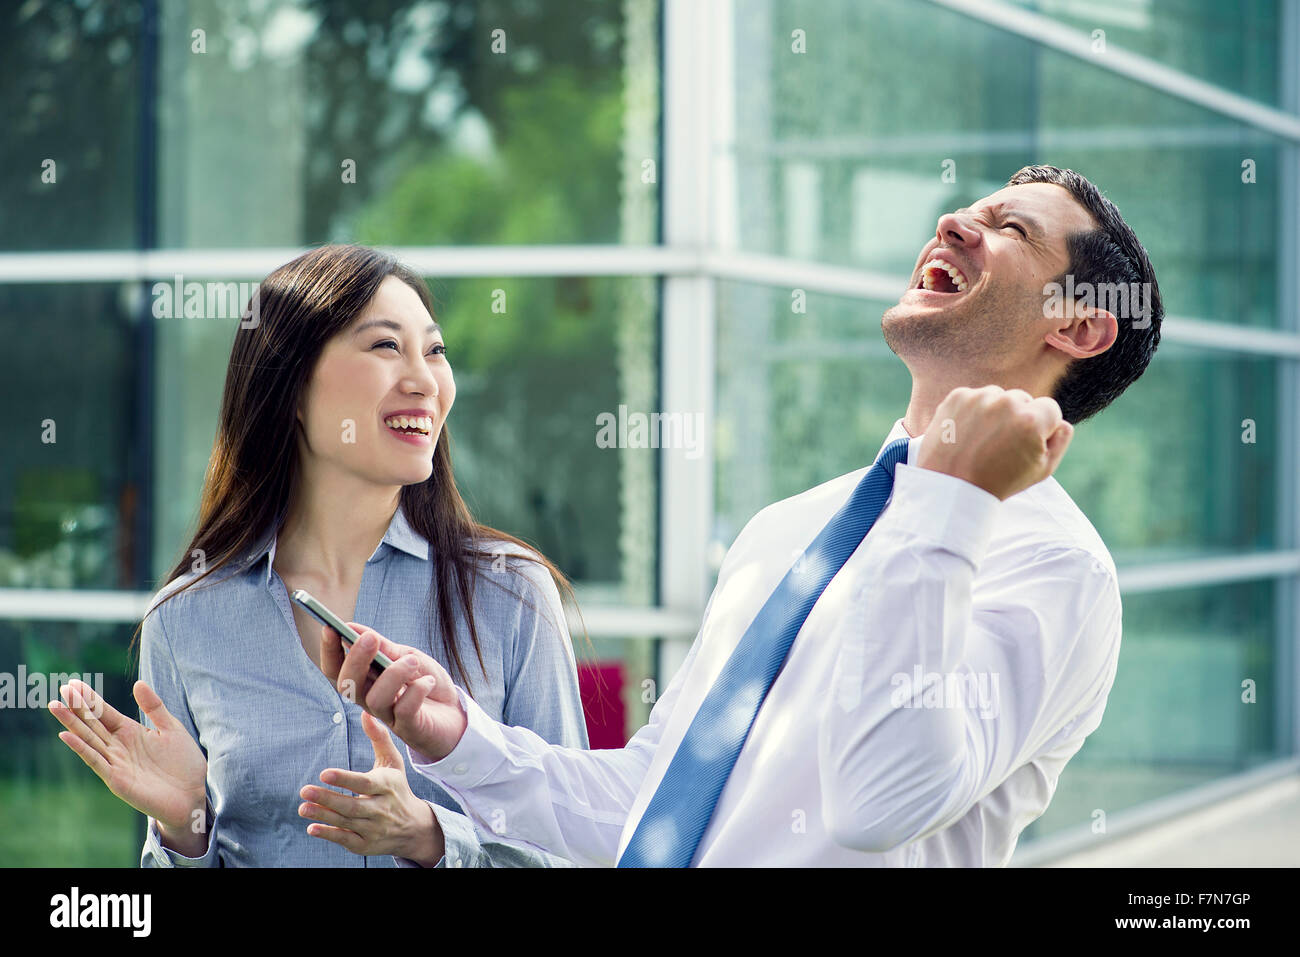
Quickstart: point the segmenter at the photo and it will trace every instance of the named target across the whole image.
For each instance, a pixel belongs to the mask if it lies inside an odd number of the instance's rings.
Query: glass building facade
[[[10,123],[0,145],[0,372],[6,396],[0,414],[0,673],[102,672],[106,698],[127,710],[134,673],[127,645],[148,599],[192,532],[237,317],[156,318],[156,283],[256,281],[309,245],[345,240],[390,247],[430,279],[459,391],[450,422],[460,488],[479,519],[533,542],[575,582],[591,644],[577,642],[579,661],[616,674],[627,738],[688,649],[726,547],[760,507],[866,464],[907,402],[910,378],[878,331],[940,215],[999,189],[1020,166],[1042,162],[1083,172],[1116,203],[1152,255],[1169,318],[1150,370],[1109,409],[1080,428],[1057,477],[1101,533],[1120,568],[1125,622],[1119,670],[1104,721],[1064,772],[1051,808],[1022,835],[1022,849],[1151,800],[1296,757],[1297,644],[1300,304],[1300,11],[1295,0],[1045,0],[972,4],[956,0],[398,0],[387,3],[28,0],[0,12],[0,99]],[[0,832],[0,864],[122,865],[137,862],[142,823],[56,738],[57,723],[39,708],[0,707],[0,820],[32,822]],[[602,448],[597,417],[622,411],[696,416],[705,425],[697,448]]]

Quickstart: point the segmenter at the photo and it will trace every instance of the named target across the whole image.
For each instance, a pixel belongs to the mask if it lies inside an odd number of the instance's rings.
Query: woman
[[[302,587],[345,620],[355,619],[438,659],[492,715],[568,747],[588,747],[573,656],[559,595],[573,592],[556,568],[517,539],[474,522],[454,485],[446,420],[456,394],[452,373],[424,281],[384,253],[358,246],[325,246],[274,271],[256,292],[260,306],[235,334],[215,443],[202,494],[198,531],[141,622],[141,678],[133,690],[149,729],[113,710],[86,685],[73,682],[50,708],[67,730],[59,735],[122,799],[150,817],[142,866],[390,866],[395,863],[434,866],[564,865],[569,862],[506,845],[472,825],[445,791],[408,768],[385,728],[341,694],[320,671],[321,626],[287,596]]]

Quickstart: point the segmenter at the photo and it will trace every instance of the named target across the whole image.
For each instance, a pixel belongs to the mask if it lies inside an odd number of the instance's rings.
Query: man
[[[332,631],[323,634],[322,669],[342,687],[363,687],[363,704],[407,742],[412,765],[450,791],[475,821],[502,836],[589,865],[1001,866],[1008,863],[1021,830],[1046,809],[1063,767],[1101,720],[1119,654],[1121,608],[1113,563],[1098,534],[1051,475],[1068,446],[1074,425],[1105,407],[1143,372],[1158,342],[1162,308],[1150,261],[1116,208],[1075,172],[1035,165],[972,207],[944,215],[918,258],[909,289],[882,317],[885,340],[912,372],[912,394],[877,463],[765,508],[746,525],[727,554],[692,650],[641,730],[621,749],[586,752],[550,746],[532,732],[491,722],[434,661],[367,630],[346,660]],[[369,686],[368,662],[379,647],[397,662]],[[1132,298],[1093,295],[1122,287]]]

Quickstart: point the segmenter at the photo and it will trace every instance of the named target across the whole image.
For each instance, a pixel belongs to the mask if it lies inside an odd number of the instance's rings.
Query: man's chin
[[[882,315],[881,326],[883,336],[890,349],[902,359],[912,355],[929,354],[948,347],[954,336],[953,329],[961,324],[956,308],[939,304],[924,304],[911,299],[905,294],[898,303],[888,308]]]
[[[941,305],[929,305],[905,300],[901,300],[890,307],[882,314],[882,328],[891,325],[903,327],[913,322],[922,323],[933,328],[936,322],[942,323],[955,318],[955,310]]]

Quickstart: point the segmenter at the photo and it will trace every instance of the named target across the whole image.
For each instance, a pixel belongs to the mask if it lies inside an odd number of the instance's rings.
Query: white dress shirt
[[[1008,863],[1023,828],[1044,813],[1064,765],[1100,723],[1120,652],[1121,608],[1114,565],[1098,533],[1053,477],[1005,500],[955,477],[900,462],[890,500],[875,525],[813,606],[756,718],[691,863],[696,866],[1000,866]],[[586,751],[550,745],[530,730],[497,724],[458,688],[469,724],[457,748],[437,763],[407,748],[414,768],[446,787],[475,822],[499,835],[588,865],[611,866],[624,850],[699,706],[748,626],[789,568],[866,474],[866,466],[763,509],[749,521],[727,553],[693,647],[640,731],[621,749]],[[920,437],[909,442],[907,463],[917,461]],[[899,419],[885,443],[908,435]]]

